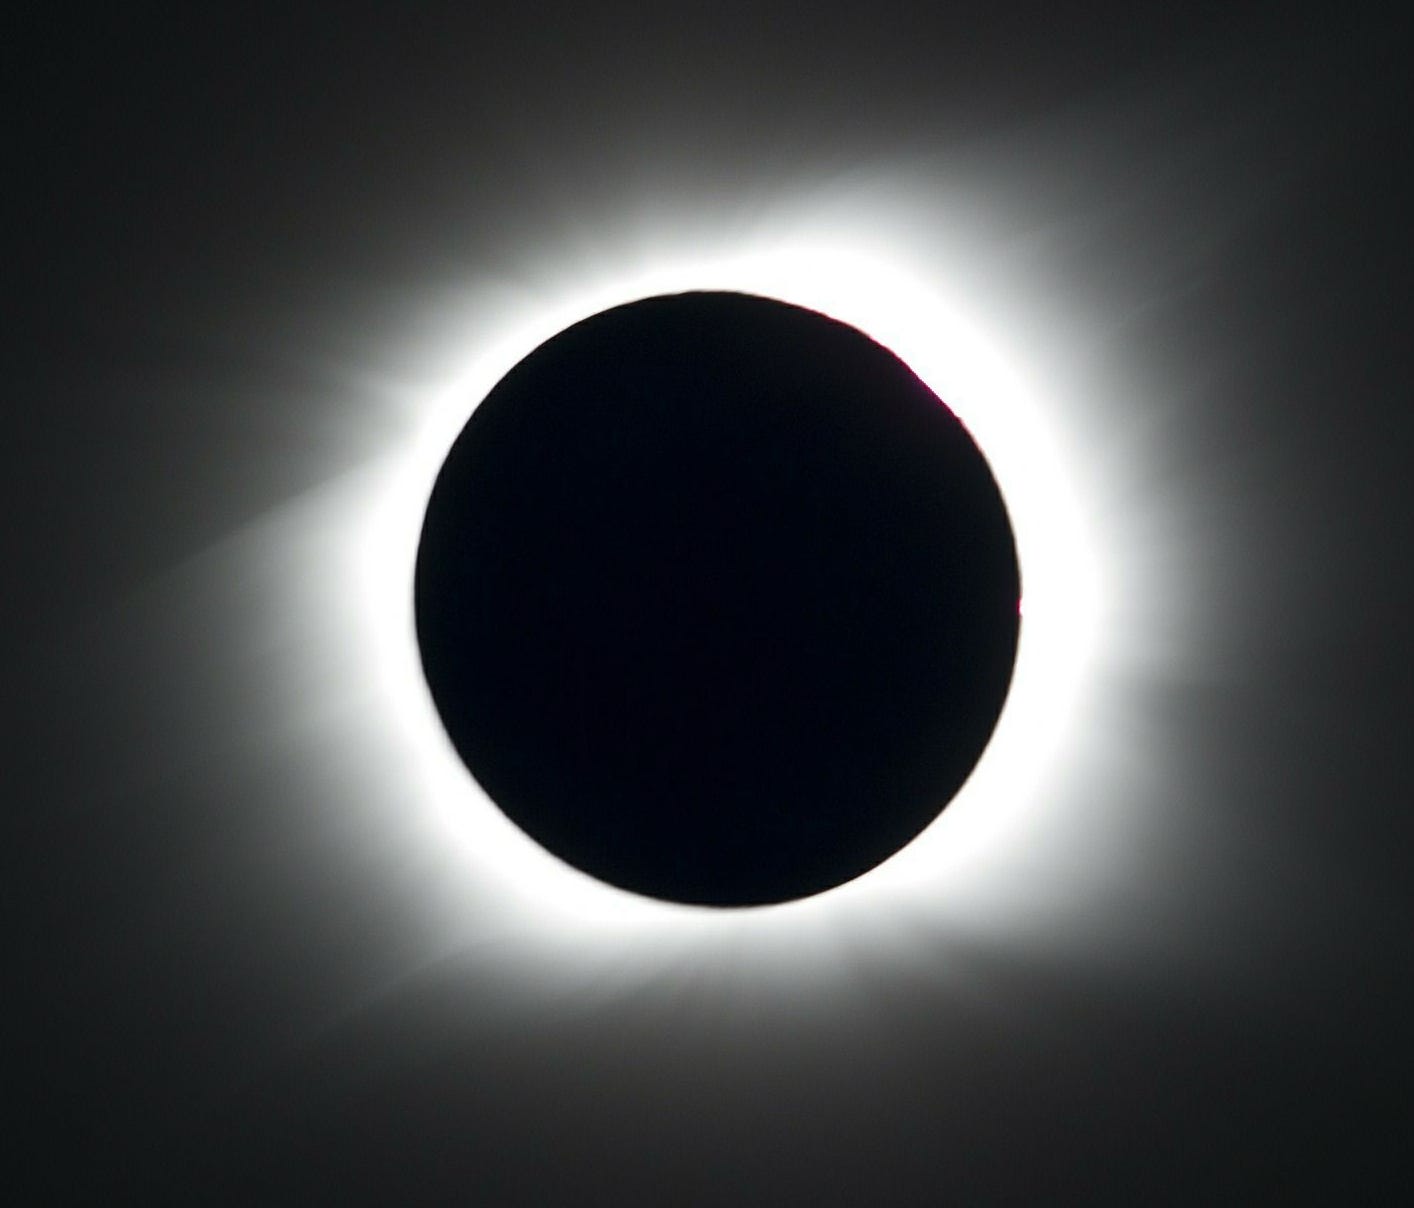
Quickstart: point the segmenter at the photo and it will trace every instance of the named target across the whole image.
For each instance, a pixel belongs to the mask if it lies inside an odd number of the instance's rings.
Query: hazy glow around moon
[[[351,418],[383,452],[356,470],[276,511],[241,541],[265,593],[246,640],[279,646],[261,691],[260,723],[307,752],[319,821],[310,841],[335,844],[415,895],[406,905],[419,920],[416,961],[491,944],[533,984],[571,967],[611,966],[651,978],[675,961],[745,975],[750,987],[857,966],[841,950],[924,954],[931,943],[905,939],[911,928],[958,930],[1003,943],[1071,943],[1086,953],[1114,919],[1093,907],[1102,898],[1148,879],[1151,844],[1165,824],[1158,779],[1167,754],[1144,728],[1143,708],[1173,664],[1191,657],[1192,640],[1172,630],[1193,592],[1180,571],[1181,541],[1148,541],[1155,530],[1183,536],[1171,496],[1137,501],[1122,495],[1133,465],[1115,439],[1089,440],[1095,415],[1114,407],[1114,383],[1074,376],[1084,313],[1043,328],[1059,304],[1037,290],[1028,316],[1000,315],[950,281],[976,281],[987,250],[900,217],[907,189],[784,202],[749,226],[621,218],[529,248],[509,246],[498,278],[470,278],[461,304],[426,311],[437,340],[418,327],[406,332],[418,366],[435,366],[434,389],[370,380],[377,409]],[[558,861],[517,829],[473,782],[445,736],[422,676],[413,621],[413,568],[426,500],[446,452],[472,410],[517,360],[578,319],[638,297],[703,288],[754,293],[815,309],[855,326],[899,355],[967,425],[992,467],[1016,536],[1024,612],[1013,685],[992,740],[968,783],[932,826],[891,859],[857,880],[802,902],[728,911],[669,905],[606,887]]]
[[[1086,527],[1077,493],[1075,467],[1065,465],[1052,431],[1058,418],[1016,354],[983,331],[939,282],[905,270],[904,249],[851,237],[850,231],[793,232],[731,241],[715,253],[688,253],[667,243],[601,271],[566,273],[547,293],[485,315],[465,336],[466,367],[445,389],[426,399],[414,429],[371,479],[368,510],[328,536],[348,550],[343,598],[358,603],[336,628],[352,650],[369,652],[368,668],[384,713],[375,740],[384,744],[388,771],[407,784],[407,823],[424,828],[428,842],[456,845],[483,894],[491,886],[529,929],[571,934],[608,928],[648,936],[670,929],[729,931],[735,935],[789,934],[890,899],[994,897],[987,875],[993,856],[1044,812],[1071,771],[1067,747],[1093,675],[1105,588],[1103,535]],[[754,293],[811,308],[853,325],[898,354],[962,418],[990,462],[1012,517],[1021,567],[1024,617],[1013,686],[993,739],[968,784],[934,824],[900,854],[856,881],[802,902],[726,913],[650,901],[601,884],[556,860],[513,826],[474,784],[445,738],[421,675],[412,620],[412,571],[425,501],[446,451],[476,405],[507,370],[545,339],[586,315],[653,294],[712,289]]]

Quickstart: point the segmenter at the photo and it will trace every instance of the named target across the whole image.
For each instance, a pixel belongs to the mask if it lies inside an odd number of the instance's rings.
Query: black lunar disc
[[[775,903],[816,893],[861,875],[914,838],[956,794],[986,746],[1009,687],[1018,636],[1019,569],[1007,513],[987,464],[961,423],[894,355],[853,328],[804,309],[751,295],[705,292],[648,298],[586,318],[541,345],[499,381],[456,439],[430,495],[416,566],[416,624],[425,676],[450,739],[476,780],[509,817],[550,852],[600,880],[654,898],[719,906]]]

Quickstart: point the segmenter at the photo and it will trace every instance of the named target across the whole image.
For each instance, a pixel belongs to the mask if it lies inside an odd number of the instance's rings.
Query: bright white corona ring
[[[1054,797],[1045,787],[1067,774],[1067,749],[1094,670],[1103,590],[1096,535],[1085,526],[1073,474],[1058,452],[1048,400],[1025,375],[1025,357],[969,317],[965,298],[951,297],[942,282],[908,272],[903,253],[831,239],[762,239],[688,257],[663,248],[608,269],[570,274],[487,313],[465,334],[465,368],[420,407],[405,441],[379,467],[366,511],[348,534],[356,641],[372,653],[388,760],[407,790],[407,819],[430,843],[455,850],[481,911],[498,899],[519,930],[554,940],[611,934],[617,943],[656,945],[669,936],[730,934],[735,945],[800,939],[891,903],[904,906],[941,901],[975,913],[1001,891],[987,883],[989,870]],[[1010,692],[991,740],[968,782],[932,825],[902,851],[858,879],[811,898],[771,906],[726,910],[679,905],[640,897],[600,883],[558,860],[517,829],[480,790],[447,740],[423,679],[413,622],[413,569],[427,500],[446,453],[473,410],[507,371],[545,340],[584,317],[638,298],[697,290],[725,290],[758,295],[805,307],[852,325],[896,354],[959,416],[988,460],[1005,500],[1016,540],[1023,594],[1020,640]]]

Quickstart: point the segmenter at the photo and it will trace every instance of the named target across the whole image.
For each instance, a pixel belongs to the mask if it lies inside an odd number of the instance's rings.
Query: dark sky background
[[[458,6],[253,16],[242,7],[66,20],[43,9],[7,21],[4,493],[6,1089],[24,1120],[4,1146],[25,1202],[739,1203],[1240,1202],[1275,1187],[1286,1202],[1392,1199],[1414,1126],[1410,753],[1414,423],[1409,376],[1409,39],[1390,6],[1223,6],[791,5]],[[1061,789],[1080,838],[1034,840],[990,896],[892,898],[779,947],[539,927],[534,891],[515,901],[407,823],[417,791],[367,737],[378,702],[345,696],[361,664],[319,609],[341,511],[475,344],[482,319],[634,246],[787,217],[801,196],[861,223],[888,213],[926,276],[947,246],[968,249],[955,281],[1066,412],[1056,425],[1101,477],[1086,488],[1124,570],[1100,732]]]

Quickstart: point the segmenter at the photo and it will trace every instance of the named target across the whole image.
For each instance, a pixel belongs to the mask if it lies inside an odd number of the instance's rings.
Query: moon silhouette
[[[598,313],[556,334],[517,364],[474,411],[450,450],[429,497],[415,568],[415,620],[424,676],[451,743],[491,800],[538,844],[594,878],[651,898],[713,906],[760,905],[813,895],[864,874],[917,836],[953,798],[984,751],[1007,695],[1018,642],[1020,582],[1015,544],[1003,499],[983,455],[956,416],[894,354],[857,330],[813,311],[754,295],[703,291],[649,298]]]

